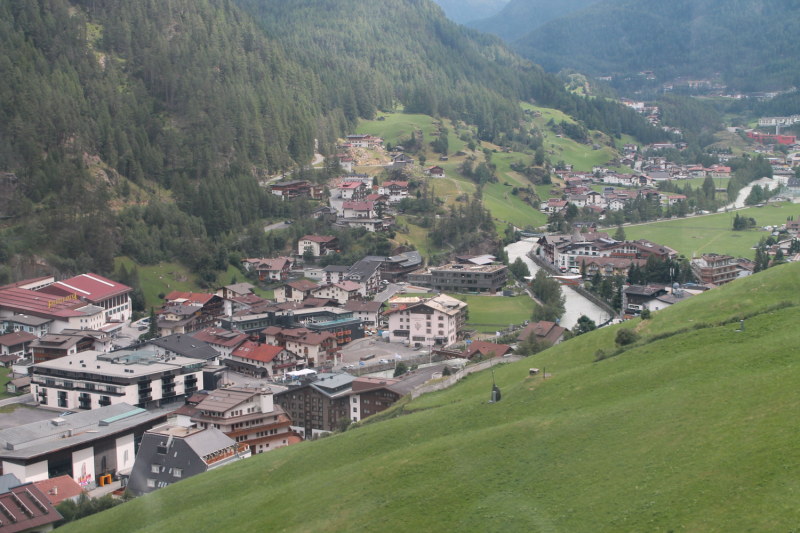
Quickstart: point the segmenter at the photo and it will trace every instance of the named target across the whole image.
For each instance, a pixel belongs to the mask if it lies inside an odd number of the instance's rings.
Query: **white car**
[[[388,364],[389,362],[388,360],[384,359],[380,359],[379,362],[381,364]]]
[[[575,274],[580,274],[580,270],[577,268],[571,268],[570,271],[570,273]]]

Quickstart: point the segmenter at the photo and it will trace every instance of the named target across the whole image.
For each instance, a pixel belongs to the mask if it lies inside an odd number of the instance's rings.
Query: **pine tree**
[[[157,316],[153,307],[151,307],[149,329],[147,335],[149,339],[159,338],[158,321]]]

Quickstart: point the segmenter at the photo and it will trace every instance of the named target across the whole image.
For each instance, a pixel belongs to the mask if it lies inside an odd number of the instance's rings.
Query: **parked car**
[[[148,329],[148,327],[146,326],[140,326],[138,329],[138,331],[144,331]]]
[[[379,362],[381,364],[388,364],[389,362],[388,360],[384,359],[380,359]]]
[[[570,271],[570,273],[575,274],[580,274],[580,270],[577,268],[571,268]]]
[[[63,412],[58,416],[64,418],[62,417],[68,416],[76,413],[72,411],[67,411]]]

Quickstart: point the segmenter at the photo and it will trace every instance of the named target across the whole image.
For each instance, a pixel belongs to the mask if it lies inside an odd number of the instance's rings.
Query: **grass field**
[[[711,252],[751,258],[755,257],[755,251],[751,248],[770,233],[760,230],[736,232],[731,230],[733,213],[722,213],[713,215],[680,219],[624,228],[628,239],[647,239],[660,244],[667,245],[690,258],[694,252],[698,255]],[[784,223],[791,214],[797,219],[800,214],[800,205],[784,204],[771,204],[762,208],[750,208],[737,212],[742,216],[754,218],[760,227]]]
[[[532,122],[541,133],[545,135],[544,146],[545,150],[555,150],[555,155],[549,155],[553,164],[560,160],[564,160],[566,164],[572,164],[575,171],[591,171],[593,166],[606,165],[611,159],[618,157],[618,153],[609,146],[605,146],[600,150],[593,150],[591,146],[580,144],[566,137],[558,138],[546,125],[552,118],[557,124],[563,120],[569,123],[575,123],[572,118],[560,111],[552,109],[537,107],[523,102],[522,107],[526,109],[536,110],[542,113],[541,117],[533,118]]]
[[[469,311],[469,317],[468,324],[485,324],[489,326],[474,326],[481,332],[494,332],[500,327],[507,327],[511,324],[519,325],[526,320],[530,320],[535,304],[529,296],[506,297],[451,294],[451,296],[467,303]]]
[[[200,279],[198,274],[189,272],[187,268],[177,263],[169,263],[163,262],[156,265],[143,266],[137,265],[138,272],[142,289],[145,295],[147,309],[159,306],[164,302],[157,296],[161,293],[168,294],[173,291],[190,292],[210,292],[209,288],[204,288],[198,283]],[[213,284],[214,288],[230,284],[235,276],[238,282],[244,282],[248,281],[238,269],[230,265],[225,273],[220,274],[217,282]],[[123,262],[127,269],[131,270],[135,264],[132,259],[124,256],[115,259],[115,269]],[[255,293],[264,298],[273,298],[273,291],[266,291],[256,288]],[[187,277],[186,281],[176,281],[176,272],[179,277]]]
[[[494,373],[476,373],[452,387],[391,408],[406,415],[355,428],[343,434],[266,453],[168,486],[154,493],[64,527],[63,532],[209,532],[213,531],[356,532],[386,531],[399,532],[675,532],[794,531],[800,522],[796,496],[800,486],[800,464],[797,460],[797,413],[800,403],[796,324],[800,321],[800,307],[769,309],[778,299],[800,304],[800,264],[781,266],[722,287],[655,314],[648,322],[633,321],[577,337],[518,363],[495,366]],[[595,362],[596,350],[614,350],[614,335],[621,328],[635,328],[645,340],[613,358]],[[488,403],[493,378],[503,393],[500,403]],[[736,313],[750,312],[745,331],[737,333]],[[703,321],[728,320],[732,323],[699,329],[690,327]],[[548,371],[550,379],[528,376],[531,366]],[[668,338],[653,335],[672,331]]]
[[[0,398],[5,398],[12,397],[6,391],[6,387],[7,383],[11,380],[11,368],[4,368],[0,367]]]

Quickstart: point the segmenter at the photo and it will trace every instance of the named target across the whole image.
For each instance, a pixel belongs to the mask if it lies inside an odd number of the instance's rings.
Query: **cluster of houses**
[[[644,266],[651,254],[661,260],[675,260],[679,254],[668,246],[659,245],[643,239],[634,241],[616,241],[608,233],[595,231],[582,234],[577,227],[572,234],[543,235],[538,242],[537,255],[563,272],[580,273],[580,269],[585,265],[587,275],[592,276],[598,272],[604,276],[625,275],[632,265]]]

